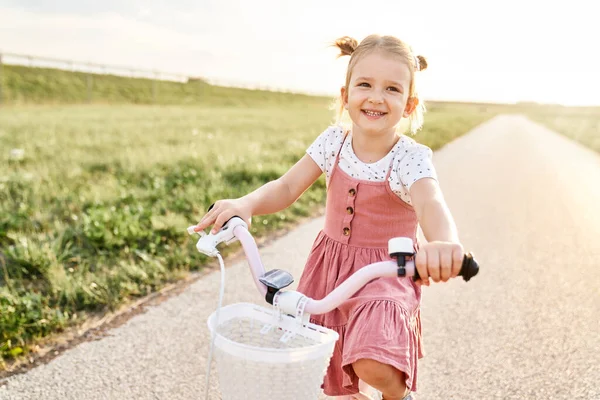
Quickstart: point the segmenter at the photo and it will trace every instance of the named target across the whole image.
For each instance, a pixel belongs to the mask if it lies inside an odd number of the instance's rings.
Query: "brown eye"
[[[397,91],[395,92],[400,92],[400,90],[398,88],[394,87],[388,87],[388,90]]]

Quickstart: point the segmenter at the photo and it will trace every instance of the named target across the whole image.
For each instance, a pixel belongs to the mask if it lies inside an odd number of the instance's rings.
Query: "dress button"
[[[348,211],[346,212],[351,215],[355,212],[354,211],[352,207],[347,207],[346,211]]]
[[[346,227],[343,230],[344,237],[345,236],[349,236],[350,232],[350,228]]]
[[[348,194],[352,197],[355,196],[356,192],[357,191],[353,188],[351,188],[348,193],[350,193]]]

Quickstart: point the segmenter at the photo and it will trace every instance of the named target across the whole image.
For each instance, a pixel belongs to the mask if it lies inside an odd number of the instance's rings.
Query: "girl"
[[[419,223],[427,240],[417,251],[415,261],[422,280],[383,278],[372,281],[336,310],[311,320],[316,323],[335,330],[340,334],[323,386],[325,394],[343,399],[371,399],[367,392],[377,389],[376,397],[388,400],[408,399],[417,387],[417,360],[422,357],[420,313],[421,286],[458,276],[464,252],[453,220],[437,183],[430,149],[399,133],[402,118],[409,118],[411,131],[415,132],[421,127],[423,109],[415,89],[415,73],[427,67],[425,58],[415,56],[409,46],[395,37],[370,35],[360,43],[347,36],[335,42],[342,55],[350,55],[345,84],[341,89],[341,106],[338,120],[346,111],[353,123],[348,131],[338,125],[327,128],[307,150],[307,154],[284,175],[241,198],[218,201],[196,226],[197,232],[212,224],[214,233],[232,216],[237,215],[249,222],[252,216],[277,212],[289,206],[325,171],[327,181],[326,225],[316,238],[297,289],[312,298],[321,299],[364,265],[388,259],[387,239],[400,236],[410,237],[417,244],[416,234]]]

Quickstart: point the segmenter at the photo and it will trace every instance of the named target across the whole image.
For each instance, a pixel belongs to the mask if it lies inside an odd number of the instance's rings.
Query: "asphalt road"
[[[500,116],[480,126],[434,154],[434,160],[446,199],[457,222],[464,247],[474,252],[482,267],[480,274],[468,283],[457,280],[424,288],[422,308],[426,356],[420,362],[419,399],[600,399],[600,156],[520,116]],[[205,320],[216,307],[220,275],[217,271],[196,282],[181,294],[135,317],[100,340],[80,344],[47,364],[8,379],[0,389],[0,400],[36,399],[202,399],[209,334]],[[298,278],[314,237],[324,220],[318,217],[261,249],[265,267],[286,269]],[[245,261],[228,262],[226,303],[241,301],[262,302],[253,286]],[[213,399],[219,398],[213,378]]]

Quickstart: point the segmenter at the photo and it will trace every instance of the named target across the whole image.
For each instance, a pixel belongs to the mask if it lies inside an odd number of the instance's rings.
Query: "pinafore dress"
[[[387,246],[389,238],[402,236],[412,238],[416,249],[417,217],[413,208],[391,191],[388,180],[392,167],[391,163],[385,180],[381,182],[366,181],[351,177],[338,166],[341,148],[337,155],[328,185],[324,228],[318,235],[313,245],[298,286],[299,291],[314,299],[322,299],[355,272],[367,264],[390,259]],[[324,315],[313,315],[311,321],[340,333],[322,388],[327,396],[340,396],[358,393],[358,378],[351,364],[361,359],[370,359],[391,365],[405,374],[407,388],[416,392],[417,372],[417,361],[422,355],[420,310],[421,288],[408,278],[379,278],[369,283],[338,308]]]

